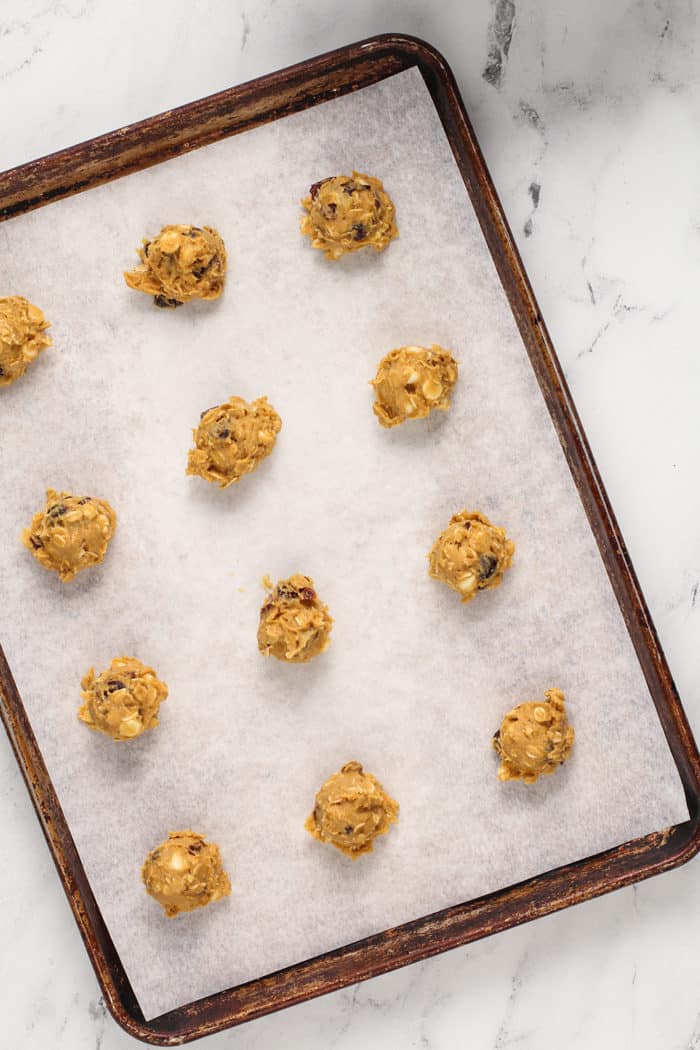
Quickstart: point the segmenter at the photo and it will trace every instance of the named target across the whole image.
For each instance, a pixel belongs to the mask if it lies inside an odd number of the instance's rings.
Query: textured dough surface
[[[142,879],[148,892],[163,908],[168,918],[203,907],[230,894],[231,888],[228,876],[224,870],[218,846],[213,843],[207,843],[203,836],[188,829],[170,833],[167,840],[161,843],[148,854],[142,869]]]
[[[241,398],[232,396],[226,402],[203,412],[198,426],[193,432],[195,446],[189,453],[186,474],[199,476],[224,488],[239,481],[245,474],[252,473],[272,451],[282,424],[281,418],[264,396],[250,403]]]
[[[515,707],[504,717],[501,727],[493,737],[493,746],[501,758],[497,778],[502,781],[519,779],[528,784],[536,783],[540,775],[552,774],[569,756],[574,742],[574,729],[567,723],[564,694],[557,688],[545,692],[545,702],[525,702]]]
[[[324,251],[327,258],[335,260],[346,254],[371,246],[378,252],[383,251],[398,234],[393,203],[379,179],[353,171],[352,176],[332,176],[310,186],[309,196],[300,201],[306,212],[301,221],[301,233],[310,237],[313,247]]]
[[[399,804],[387,795],[382,786],[374,776],[364,772],[361,764],[355,760],[347,763],[324,783],[316,795],[314,807],[305,824],[306,830],[313,836],[323,842],[329,842],[346,855],[356,860],[362,853],[372,852],[374,839],[388,831],[391,824],[398,820]]]
[[[78,713],[78,718],[91,728],[119,741],[132,739],[159,725],[158,715],[159,707],[168,697],[168,689],[165,683],[159,680],[154,670],[132,657],[123,656],[112,659],[109,668],[95,675],[93,667],[81,681],[83,703]]]
[[[167,225],[151,240],[145,240],[138,252],[142,262],[134,270],[123,273],[128,287],[154,296],[155,305],[162,307],[176,307],[194,299],[213,300],[220,296],[224,288],[227,260],[224,242],[216,230],[207,226]]]
[[[65,492],[58,493],[50,488],[47,492],[45,508],[34,515],[30,527],[24,530],[22,537],[23,544],[46,569],[56,571],[64,582],[71,580],[81,571],[102,561],[116,528],[116,514],[108,502],[94,497],[78,497]]]
[[[0,387],[9,385],[23,375],[29,366],[45,348],[51,345],[51,339],[45,333],[49,325],[40,309],[21,296],[12,296],[0,299]]]
[[[297,663],[308,662],[328,648],[333,621],[327,606],[320,601],[315,590],[313,578],[296,573],[287,579],[279,581],[274,589],[267,576],[264,583],[270,592],[261,609],[257,639],[259,651],[266,656],[273,656],[282,661]]]
[[[458,377],[458,365],[449,351],[437,345],[429,347],[407,346],[392,350],[380,362],[375,379],[371,383],[375,390],[375,400],[373,410],[381,425],[388,428],[398,425],[408,419],[423,419],[434,409],[445,411],[449,409],[450,395]]]
[[[504,573],[511,565],[515,549],[513,542],[508,539],[504,530],[492,524],[486,516],[477,511],[472,512],[465,510],[454,515],[446,529],[438,536],[429,554],[429,572],[430,576],[445,583],[460,594],[463,603],[472,600],[478,591],[499,586]]]

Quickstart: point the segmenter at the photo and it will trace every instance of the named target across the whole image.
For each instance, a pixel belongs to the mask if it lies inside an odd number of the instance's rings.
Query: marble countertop
[[[197,0],[119,0],[4,0],[0,17],[0,170],[357,39],[391,30],[421,36],[443,51],[456,76],[571,387],[692,726],[700,734],[700,505],[697,407],[700,400],[700,358],[693,305],[700,282],[700,65],[700,17],[686,0],[608,0],[607,4],[536,0],[432,0],[326,0]],[[588,1047],[685,1050],[700,1048],[700,962],[693,920],[700,922],[700,885],[695,862],[662,877],[208,1039],[207,1046],[220,1048],[342,1050],[356,1046],[444,1050],[517,1046],[530,1050]],[[0,733],[0,815],[5,845],[0,901],[1,1045],[26,1050],[114,1050],[134,1044],[107,1013],[5,735]]]

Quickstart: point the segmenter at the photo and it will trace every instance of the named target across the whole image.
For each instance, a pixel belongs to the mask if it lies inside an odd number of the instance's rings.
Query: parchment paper
[[[104,917],[146,1017],[688,818],[682,787],[560,448],[436,112],[418,71],[408,73],[0,225],[0,294],[24,294],[46,310],[55,344],[22,381],[0,392],[0,577],[3,645]],[[396,204],[400,238],[381,256],[365,253],[331,265],[298,234],[299,200],[313,180],[354,168],[382,177]],[[141,239],[170,221],[214,225],[225,238],[232,268],[222,300],[162,312],[122,282]],[[276,450],[256,474],[225,493],[184,472],[191,431],[201,411],[235,393],[251,399],[266,393],[284,420]],[[50,487],[109,498],[119,514],[118,530],[104,564],[65,586],[35,562],[17,538]],[[401,804],[400,823],[356,864],[310,838],[302,827],[317,787],[344,762],[357,757]],[[152,663],[171,688],[159,729],[125,746],[90,732],[76,720],[80,675],[124,653]],[[462,370],[449,415],[384,432],[373,417],[369,385],[379,359],[394,346],[437,342],[453,349]],[[577,738],[571,763],[533,787],[498,783],[491,737],[506,709],[553,686],[564,689]],[[191,827],[218,841],[234,886],[230,900],[169,922],[139,883],[142,858],[169,830]],[[426,553],[455,510],[478,507],[509,530],[517,558],[502,587],[463,607],[455,594],[428,577]],[[336,619],[330,651],[309,666],[284,666],[258,655],[255,638],[265,572],[276,578],[299,571],[310,574]]]

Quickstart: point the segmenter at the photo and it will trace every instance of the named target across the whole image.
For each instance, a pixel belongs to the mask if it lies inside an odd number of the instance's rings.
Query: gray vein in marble
[[[241,11],[242,30],[240,47],[241,53],[244,51],[250,34],[251,28],[250,21],[245,12],[246,11]]]
[[[552,84],[542,83],[542,90],[545,95],[552,96],[565,96],[567,103],[571,103],[578,109],[583,111],[589,108],[593,102],[593,92],[590,86],[582,89],[576,90],[576,86],[573,80],[561,81]]]
[[[16,74],[31,64],[37,55],[43,53],[43,48],[36,46],[34,46],[30,55],[18,64],[15,66],[1,73],[0,74],[0,80],[7,78]]]
[[[90,1001],[88,1005],[88,1012],[95,1025],[95,1046],[94,1050],[101,1050],[102,1045],[105,1033],[105,1024],[107,1017],[107,1009],[103,998],[101,995],[96,1002]]]
[[[621,295],[618,295],[613,306],[611,313],[607,321],[602,324],[590,344],[585,348],[579,351],[577,355],[577,360],[591,353],[601,339],[612,325],[614,321],[627,314],[640,312],[644,310],[643,306],[628,304],[624,302]],[[592,301],[595,305],[595,298],[589,282],[588,286]],[[657,319],[656,316],[652,316],[651,320]]]
[[[522,99],[519,101],[519,110],[520,116],[524,121],[537,130],[543,132],[544,130],[544,123],[538,111],[529,103]]]
[[[700,1050],[700,1015],[698,1015],[689,1039],[685,1047],[685,1050]]]
[[[528,193],[531,199],[533,205],[531,214],[527,219],[523,227],[523,232],[526,237],[532,236],[533,228],[533,219],[534,213],[537,209],[539,204],[541,189],[541,185],[533,180],[528,187]]]
[[[85,0],[82,6],[76,11],[72,11],[69,4],[65,2],[61,3],[58,5],[55,13],[64,13],[73,20],[77,20],[85,16],[91,8],[93,8],[95,4],[95,0]]]
[[[512,0],[492,0],[493,16],[489,29],[489,47],[488,60],[482,74],[483,78],[494,87],[500,88],[502,81],[504,63],[509,53],[514,29],[515,15],[515,5]]]
[[[527,962],[529,952],[525,951],[516,964],[511,981],[511,990],[505,1007],[504,1014],[493,1045],[493,1050],[501,1050],[511,1043],[516,1041],[514,1037],[508,1035],[509,1028],[518,998],[523,986],[522,972]]]

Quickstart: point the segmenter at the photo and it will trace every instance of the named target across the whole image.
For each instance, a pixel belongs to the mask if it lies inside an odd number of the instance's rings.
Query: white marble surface
[[[119,0],[4,0],[0,6],[0,170],[352,40],[392,29],[422,36],[444,52],[456,75],[559,353],[622,527],[692,725],[700,733],[699,629],[700,625],[700,442],[696,436],[700,359],[694,310],[700,278],[700,65],[700,23],[691,0],[559,0],[472,1],[328,0],[241,2],[237,0]],[[212,1038],[211,1048],[342,1050],[354,1046],[441,1050],[518,1045],[526,1050],[586,1047],[691,1050],[700,1048],[700,959],[695,932],[700,916],[697,861],[663,877]],[[0,1046],[31,1050],[127,1047],[133,1043],[108,1016],[6,740],[0,736],[0,819],[5,845],[0,897]]]

